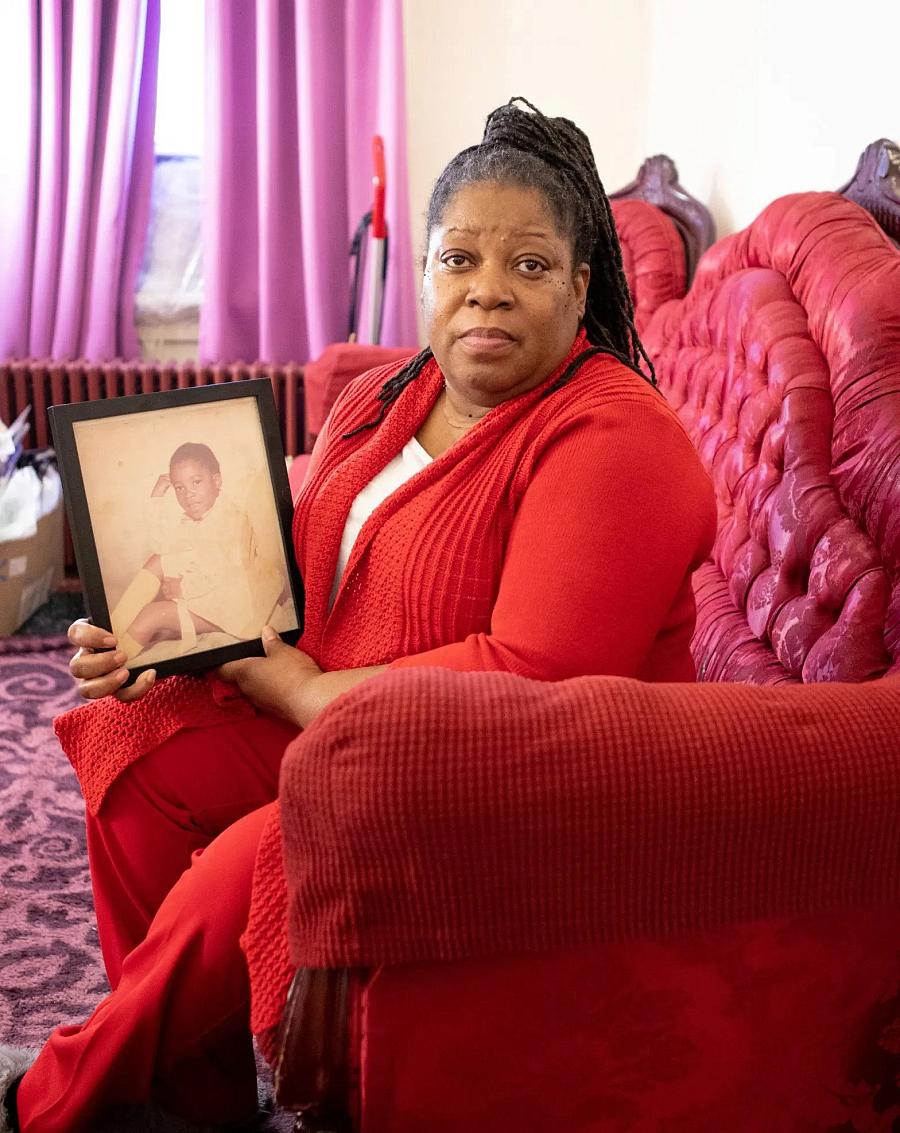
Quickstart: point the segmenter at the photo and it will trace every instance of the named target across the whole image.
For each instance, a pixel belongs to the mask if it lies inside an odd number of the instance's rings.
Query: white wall
[[[433,180],[451,155],[478,140],[486,113],[515,93],[527,96],[545,112],[570,116],[590,134],[603,182],[610,191],[629,181],[646,155],[665,151],[676,161],[683,186],[711,206],[721,235],[747,224],[772,198],[790,191],[839,187],[852,173],[860,150],[878,136],[900,139],[900,89],[895,62],[900,35],[900,0],[666,0],[404,0],[411,196],[415,248],[421,245],[421,218]]]
[[[420,253],[423,241],[423,216],[432,185],[447,161],[459,150],[480,140],[486,115],[514,95],[524,95],[546,113],[573,118],[591,137],[601,177],[611,190],[630,180],[645,154],[643,141],[649,86],[649,17],[651,0],[404,0],[407,81],[408,147],[414,248]]]
[[[839,188],[852,175],[860,151],[880,136],[900,140],[900,86],[897,69],[897,46],[900,41],[900,2],[896,0],[756,0],[739,4],[718,0],[651,0],[651,38],[646,127],[643,142],[647,152],[667,151],[677,163],[683,185],[712,208],[721,234],[746,226],[769,201],[791,191]]]

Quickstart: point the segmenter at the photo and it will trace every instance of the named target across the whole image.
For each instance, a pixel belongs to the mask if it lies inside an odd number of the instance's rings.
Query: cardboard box
[[[0,636],[9,636],[24,623],[48,598],[50,593],[62,580],[64,571],[63,554],[63,504],[61,498],[53,510],[38,520],[36,533],[28,538],[0,542]]]

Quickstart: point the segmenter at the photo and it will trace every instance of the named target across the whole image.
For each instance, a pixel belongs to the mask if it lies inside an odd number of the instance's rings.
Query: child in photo
[[[111,612],[112,627],[129,662],[160,641],[179,641],[178,654],[192,650],[199,634],[222,632],[242,641],[257,636],[281,597],[287,583],[275,559],[264,554],[247,513],[224,494],[219,461],[207,444],[187,443],[177,447],[170,460],[168,472],[159,476],[151,492],[148,520],[152,552]]]

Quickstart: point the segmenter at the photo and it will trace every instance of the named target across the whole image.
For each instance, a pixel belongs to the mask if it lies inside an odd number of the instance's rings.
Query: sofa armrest
[[[653,685],[620,678],[583,678],[555,683],[534,682],[510,675],[408,669],[386,673],[335,702],[287,753],[281,775],[282,820],[292,958],[299,966],[344,967],[464,959],[479,955],[576,947],[639,937],[660,939],[765,917],[900,901],[900,681],[773,688],[736,685]]]

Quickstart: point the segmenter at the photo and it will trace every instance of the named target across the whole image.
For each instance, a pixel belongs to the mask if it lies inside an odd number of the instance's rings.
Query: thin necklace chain
[[[453,429],[463,431],[471,428],[486,415],[489,410],[487,409],[477,417],[473,414],[467,414],[464,421],[454,421],[448,412],[448,406],[450,403],[448,389],[445,382],[443,396],[441,400],[441,410],[447,424]]]

